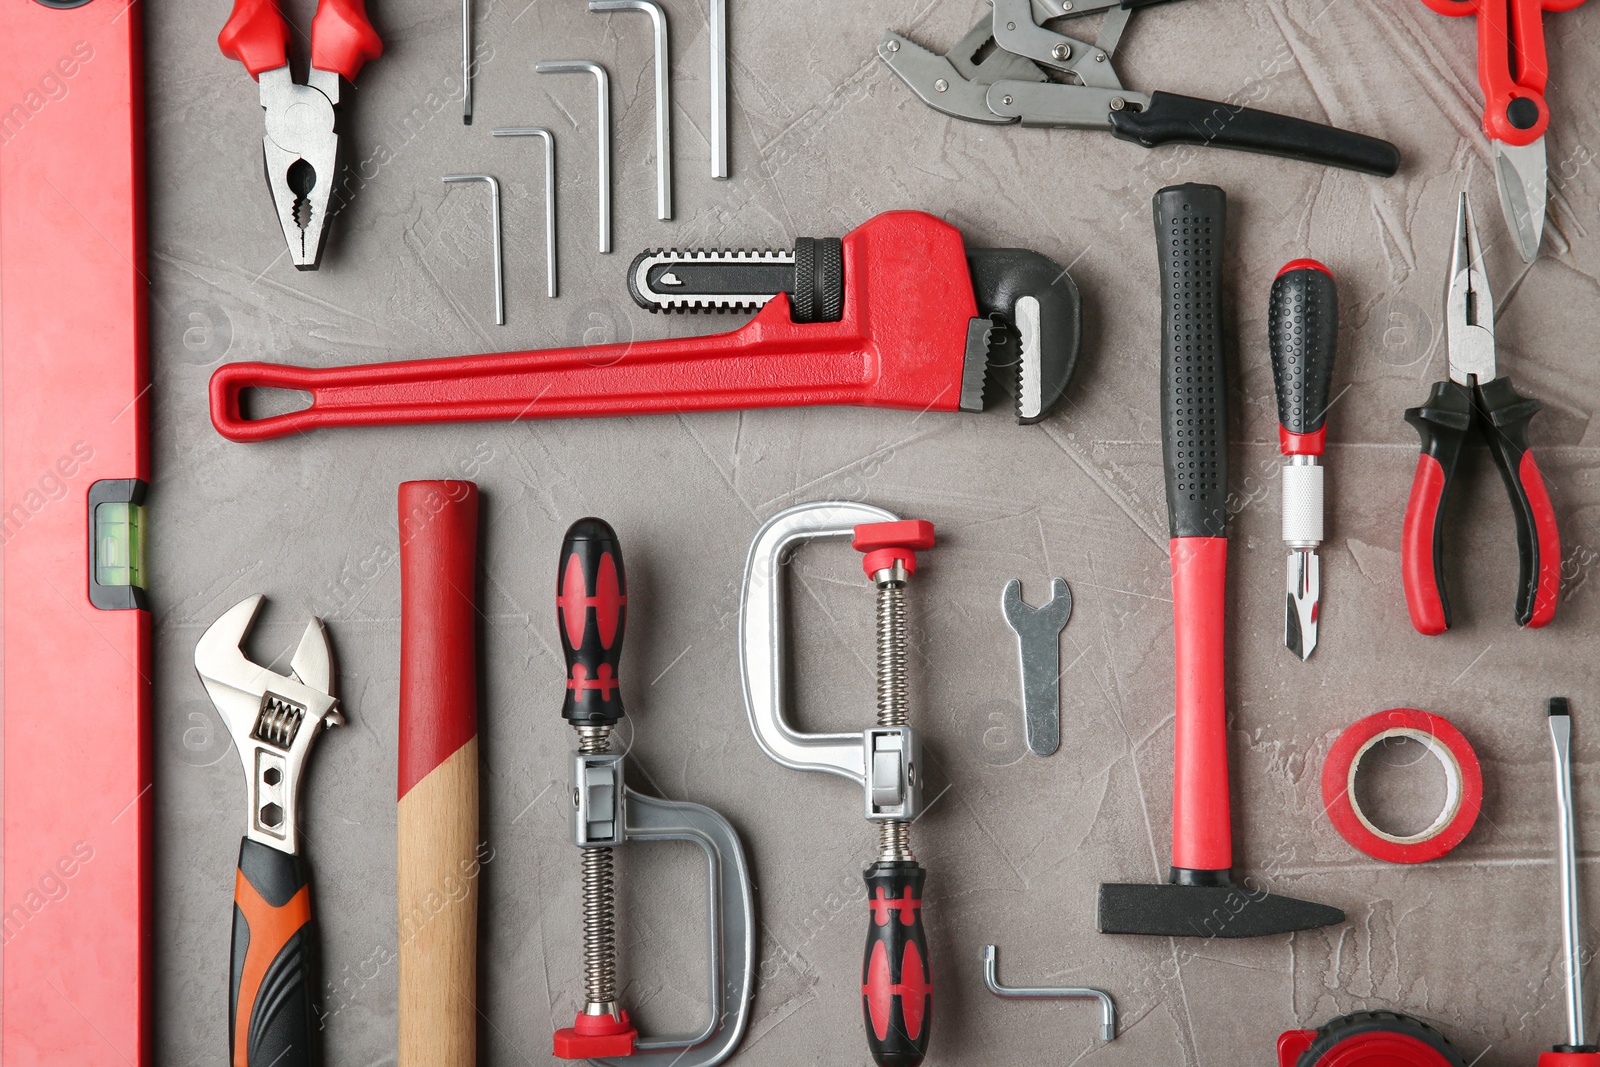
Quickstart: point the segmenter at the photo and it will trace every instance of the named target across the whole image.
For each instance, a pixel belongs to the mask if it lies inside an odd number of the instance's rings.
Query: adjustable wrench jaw
[[[232,607],[207,629],[196,648],[195,666],[239,753],[247,780],[249,813],[246,837],[288,854],[298,854],[297,815],[299,785],[311,745],[322,728],[344,724],[338,701],[331,694],[331,652],[320,620],[311,618],[291,661],[291,675],[283,676],[251,662],[240,649],[264,598],[259,593]]]
[[[317,270],[328,230],[328,210],[338,173],[338,138],[335,127],[335,110],[340,94],[340,76],[334,72],[312,68],[306,85],[294,82],[289,65],[263,72],[259,78],[260,101],[265,111],[264,163],[269,186],[293,265],[300,270]]]

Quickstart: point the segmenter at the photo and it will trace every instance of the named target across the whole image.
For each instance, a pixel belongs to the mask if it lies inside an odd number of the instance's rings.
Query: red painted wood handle
[[[477,486],[469,481],[408,481],[398,488],[402,587],[399,731],[399,796],[403,798],[426,775],[477,734],[475,577],[479,500]]]

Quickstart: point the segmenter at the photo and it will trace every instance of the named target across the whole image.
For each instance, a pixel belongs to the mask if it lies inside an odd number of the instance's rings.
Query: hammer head
[[[1099,897],[1098,928],[1103,933],[1212,938],[1243,938],[1265,936],[1339,924],[1346,918],[1338,908],[1269,893],[1258,887],[1235,885],[1226,872],[1203,872],[1215,876],[1211,884],[1101,884]]]

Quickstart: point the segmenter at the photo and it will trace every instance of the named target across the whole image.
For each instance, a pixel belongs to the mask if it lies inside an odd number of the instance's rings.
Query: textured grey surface
[[[719,807],[745,832],[759,886],[762,981],[739,1064],[867,1063],[857,1005],[864,919],[859,871],[873,847],[856,792],[833,779],[782,770],[758,752],[744,717],[734,644],[740,566],[757,524],[788,503],[844,495],[936,521],[942,536],[914,587],[916,722],[926,730],[937,801],[914,835],[926,865],[938,1012],[930,1064],[1269,1064],[1277,1032],[1366,1006],[1410,1010],[1435,1022],[1484,1067],[1522,1063],[1563,1035],[1546,695],[1575,698],[1581,835],[1588,858],[1600,844],[1600,702],[1593,651],[1600,603],[1589,583],[1600,552],[1591,414],[1600,400],[1597,225],[1600,11],[1551,15],[1553,213],[1543,259],[1525,269],[1504,235],[1478,116],[1473,27],[1405,0],[1203,0],[1154,8],[1135,19],[1119,68],[1134,86],[1233,99],[1394,139],[1407,162],[1392,181],[1214,150],[1145,150],[1096,134],[989,128],[948,120],[920,104],[873,56],[888,26],[942,51],[987,8],[980,0],[731,0],[733,180],[709,180],[703,5],[671,0],[677,222],[655,222],[650,32],[643,20],[588,14],[579,0],[480,2],[476,125],[459,121],[459,7],[378,0],[372,14],[387,44],[345,107],[344,130],[360,175],[318,274],[288,270],[262,178],[255,88],[213,43],[227,5],[147,5],[155,492],[158,1061],[176,1065],[220,1063],[226,1051],[225,965],[244,782],[191,666],[194,641],[220,611],[257,590],[271,598],[251,651],[286,658],[308,612],[328,621],[350,724],[317,745],[303,823],[323,930],[329,1064],[393,1063],[396,1003],[394,872],[398,615],[396,483],[416,477],[473,477],[485,493],[481,610],[484,833],[494,853],[482,879],[481,1062],[547,1064],[550,1029],[570,1022],[580,988],[577,865],[562,799],[570,732],[557,718],[562,671],[552,623],[556,549],[569,521],[593,512],[621,532],[633,590],[624,668],[638,787]],[[206,418],[206,379],[222,359],[329,365],[699,332],[725,321],[653,318],[631,308],[621,274],[634,250],[664,244],[783,245],[795,236],[840,234],[878,211],[907,206],[945,216],[976,245],[1024,244],[1069,264],[1085,295],[1085,353],[1067,403],[1042,427],[1019,429],[1002,410],[968,416],[825,409],[333,433],[250,446],[225,443]],[[1246,943],[1171,943],[1095,934],[1096,884],[1160,878],[1169,860],[1172,629],[1157,409],[1158,320],[1149,197],[1180,179],[1220,183],[1231,195],[1229,277],[1235,334],[1229,686],[1238,862],[1276,890],[1344,907],[1343,927]],[[1399,589],[1399,523],[1417,449],[1399,413],[1445,371],[1437,323],[1457,193],[1466,188],[1476,204],[1500,310],[1501,364],[1546,405],[1533,427],[1563,529],[1565,600],[1552,628],[1522,634],[1510,618],[1516,563],[1509,513],[1487,457],[1476,451],[1451,552],[1458,626],[1442,639],[1412,633]],[[1306,665],[1282,650],[1275,421],[1265,343],[1266,287],[1282,262],[1316,255],[1338,274],[1344,313],[1329,448],[1330,509],[1322,645]],[[1363,714],[1408,703],[1450,716],[1479,747],[1488,790],[1480,826],[1449,859],[1412,870],[1368,861],[1321,816],[1320,765],[1338,730]],[[626,998],[649,1029],[687,1027],[701,1013],[701,873],[691,849],[659,846],[623,861]],[[794,681],[806,724],[859,728],[871,713],[870,604],[854,554],[836,546],[802,554]],[[1040,760],[1023,747],[1014,641],[998,610],[1004,580],[1017,575],[1036,601],[1056,574],[1070,580],[1077,609],[1064,635],[1062,751]],[[532,75],[534,60],[597,58],[614,74],[616,254],[594,254],[593,85]],[[981,987],[980,950],[998,941],[1008,981],[1102,985],[1118,998],[1124,1035],[1100,1046],[1091,1005],[999,1002]],[[538,146],[490,138],[490,127],[531,123],[557,129],[563,296],[546,300]],[[485,170],[504,182],[508,326],[493,326],[486,196],[440,183],[442,173]],[[1600,945],[1600,868],[1585,861],[1590,939]]]

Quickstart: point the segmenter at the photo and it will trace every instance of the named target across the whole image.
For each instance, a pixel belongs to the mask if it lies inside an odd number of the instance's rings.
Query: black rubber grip
[[[314,999],[319,978],[316,928],[311,912],[308,873],[299,857],[245,838],[241,843],[236,884],[230,973],[229,1028],[230,1064],[234,1067],[320,1067],[323,1061]]]
[[[1225,535],[1227,483],[1227,382],[1222,301],[1222,274],[1225,234],[1226,194],[1216,186],[1189,184],[1159,190],[1153,201],[1163,308],[1161,397],[1163,447],[1170,532],[1172,537],[1217,537]]]
[[[1309,435],[1324,427],[1334,366],[1338,325],[1338,301],[1335,280],[1327,271],[1307,266],[1285,270],[1273,283],[1270,294],[1268,328],[1271,360],[1275,383],[1280,426],[1292,434]]]
[[[1323,124],[1245,107],[1157,91],[1143,110],[1125,109],[1108,113],[1115,135],[1150,148],[1175,143],[1213,146],[1262,153],[1387,177],[1396,174],[1401,163],[1398,149],[1390,142]]]
[[[1507,491],[1512,508],[1519,554],[1519,581],[1516,602],[1516,618],[1519,625],[1526,626],[1533,622],[1546,597],[1553,607],[1556,590],[1553,578],[1542,591],[1541,584],[1551,561],[1544,558],[1541,546],[1557,546],[1555,558],[1559,560],[1559,534],[1542,474],[1531,456],[1528,432],[1531,419],[1543,407],[1538,400],[1518,395],[1508,378],[1496,378],[1478,387],[1480,426]]]
[[[927,1053],[932,1021],[932,980],[922,916],[922,891],[926,871],[914,861],[876,862],[864,871],[870,913],[862,976],[863,1011],[869,1049],[878,1067],[918,1067]]]
[[[626,617],[626,579],[619,539],[610,525],[597,518],[583,518],[572,524],[564,537],[557,580],[557,623],[567,667],[566,693],[561,715],[573,725],[614,725],[625,715],[618,677]]]

